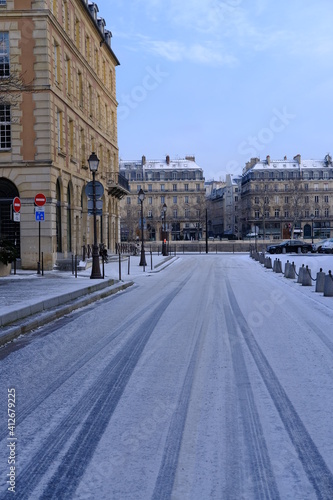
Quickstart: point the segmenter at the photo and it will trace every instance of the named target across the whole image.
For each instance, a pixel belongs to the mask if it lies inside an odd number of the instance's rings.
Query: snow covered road
[[[14,389],[16,397],[15,452],[15,498],[147,500],[152,499],[198,500],[207,499],[333,499],[333,298],[314,293],[314,287],[303,287],[265,268],[244,254],[182,256],[162,272],[138,275],[135,287],[72,314],[27,336],[0,350],[0,416],[0,498],[11,498],[6,481],[9,477],[8,389]],[[296,256],[284,258],[329,270],[333,257]]]

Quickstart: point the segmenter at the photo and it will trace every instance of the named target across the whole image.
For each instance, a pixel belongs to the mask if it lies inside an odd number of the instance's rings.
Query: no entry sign
[[[46,198],[44,194],[40,193],[35,196],[35,204],[40,207],[45,205],[46,201]]]
[[[13,208],[14,212],[19,213],[21,208],[21,202],[19,197],[15,197],[13,200]]]

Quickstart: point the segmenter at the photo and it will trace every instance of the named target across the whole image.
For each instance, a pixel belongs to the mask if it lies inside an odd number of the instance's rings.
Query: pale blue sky
[[[333,89],[333,0],[156,0],[98,0],[99,15],[105,18],[108,28],[113,34],[112,47],[121,64],[117,69],[118,135],[120,158],[126,160],[140,159],[143,154],[150,159],[161,159],[168,153],[172,158],[195,154],[197,163],[203,168],[206,179],[223,179],[226,173],[240,174],[246,162],[254,155],[264,159],[268,153],[272,159],[291,158],[300,152],[304,159],[318,159],[333,151],[332,117]]]

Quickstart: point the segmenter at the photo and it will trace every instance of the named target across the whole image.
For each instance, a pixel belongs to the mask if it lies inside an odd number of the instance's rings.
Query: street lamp
[[[95,175],[97,171],[99,163],[99,160],[96,154],[93,152],[90,156],[88,160],[90,170],[92,173],[93,179],[92,184],[93,182],[93,219],[94,239],[92,253],[92,269],[90,279],[102,279],[100,267],[99,262],[99,252],[97,242],[97,235],[96,212],[96,190]]]
[[[138,198],[141,204],[141,256],[139,265],[141,266],[145,266],[147,265],[145,257],[144,242],[144,234],[143,215],[143,202],[145,198],[145,194],[141,187],[138,194]]]
[[[312,233],[311,231],[312,237],[312,245],[314,241],[314,234],[313,236],[314,226],[314,220],[315,216],[316,215],[312,214],[311,214],[310,218],[311,216],[312,228]]]
[[[163,215],[164,213],[163,220],[164,224],[163,237],[162,250],[162,254],[163,256],[167,256],[168,252],[167,253],[166,235],[166,216],[167,206],[165,202],[163,205]]]

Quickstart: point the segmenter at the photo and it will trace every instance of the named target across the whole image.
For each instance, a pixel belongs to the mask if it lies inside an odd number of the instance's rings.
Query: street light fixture
[[[166,235],[166,216],[167,206],[165,202],[163,205],[163,215],[164,213],[163,220],[164,224],[163,237],[162,250],[162,254],[163,256],[167,256],[168,254],[167,250]]]
[[[314,241],[314,234],[313,236],[314,226],[314,221],[315,215],[313,214],[311,214],[310,219],[311,217],[312,225],[312,232],[311,230],[312,238],[312,245]]]
[[[138,198],[141,204],[141,254],[140,261],[139,265],[144,267],[147,265],[145,257],[144,242],[144,233],[143,214],[143,202],[145,198],[145,194],[141,187],[138,194]]]
[[[97,242],[97,234],[96,211],[96,190],[95,175],[97,171],[99,164],[99,160],[94,151],[90,156],[88,160],[90,170],[92,173],[93,179],[92,184],[93,182],[93,219],[94,239],[92,253],[92,269],[90,279],[102,279],[102,277],[99,262],[99,252]]]

